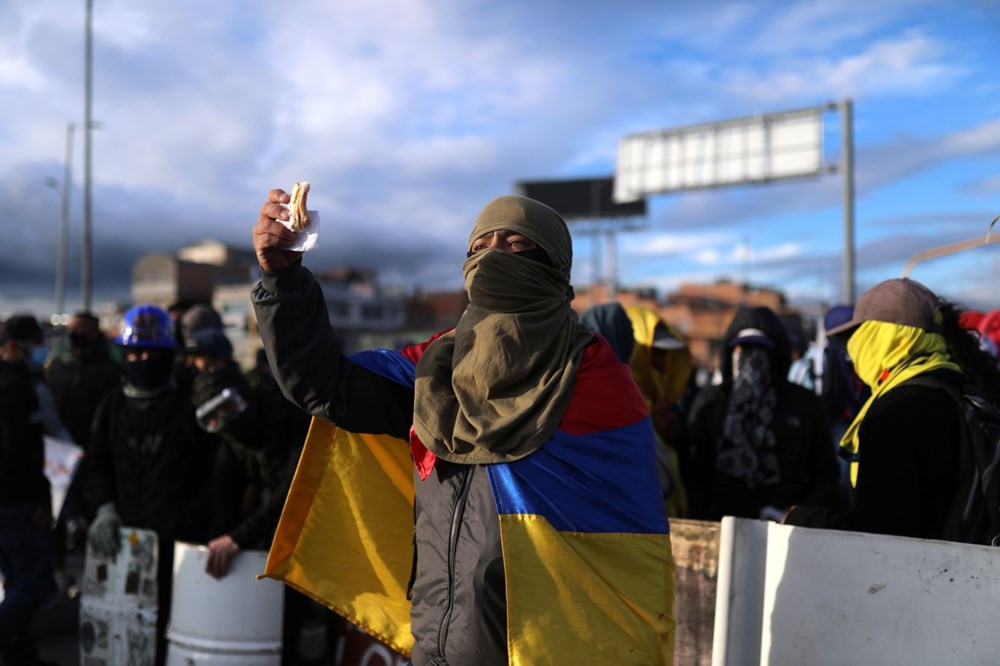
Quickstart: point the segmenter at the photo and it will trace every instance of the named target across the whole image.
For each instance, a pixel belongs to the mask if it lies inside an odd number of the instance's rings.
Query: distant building
[[[376,272],[370,268],[342,267],[314,273],[322,287],[330,321],[344,343],[345,350],[349,353],[368,347],[361,341],[364,335],[388,335],[406,328],[406,296],[402,289],[395,287],[383,287],[378,284]]]
[[[181,247],[176,256],[156,252],[143,255],[133,265],[131,294],[134,303],[147,303],[165,307],[177,304],[187,306],[199,303],[211,303],[216,286],[251,283],[255,278],[258,268],[254,252],[229,247],[219,241],[204,240]]]

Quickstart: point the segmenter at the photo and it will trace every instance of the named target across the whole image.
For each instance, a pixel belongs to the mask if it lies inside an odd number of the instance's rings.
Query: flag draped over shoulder
[[[506,584],[509,659],[512,664],[567,663],[671,664],[674,634],[673,599],[674,568],[668,527],[655,474],[652,429],[642,398],[629,375],[628,366],[618,363],[606,341],[587,349],[569,408],[553,438],[541,449],[515,462],[486,465],[500,521]],[[412,568],[413,478],[409,447],[397,438],[349,433],[314,418],[270,553],[264,575],[282,580],[328,606],[402,653],[412,648],[406,587]],[[353,356],[357,363],[395,380],[412,385],[413,361],[402,353],[379,351]]]

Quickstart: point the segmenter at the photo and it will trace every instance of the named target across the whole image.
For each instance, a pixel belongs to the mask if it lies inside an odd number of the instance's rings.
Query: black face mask
[[[173,353],[162,354],[158,353],[145,360],[124,361],[124,373],[128,383],[141,390],[152,390],[160,388],[170,383],[173,366]]]

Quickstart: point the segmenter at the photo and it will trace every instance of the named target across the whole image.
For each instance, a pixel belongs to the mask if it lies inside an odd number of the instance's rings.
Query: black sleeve
[[[259,544],[269,544],[279,521],[302,450],[302,446],[294,446],[285,451],[283,461],[280,457],[267,464],[275,470],[273,479],[266,483],[268,494],[260,506],[240,524],[227,533],[242,549],[252,548]]]
[[[278,487],[271,492],[267,500],[260,505],[256,510],[228,534],[242,549],[253,548],[256,544],[269,541],[279,521],[290,485],[291,477],[289,477]]]
[[[113,501],[116,496],[114,481],[115,476],[112,452],[111,414],[117,397],[116,392],[109,392],[100,403],[91,424],[89,445],[78,472],[83,478],[83,496],[88,516],[93,517],[99,507],[106,502]]]
[[[310,272],[298,263],[279,272],[265,272],[251,295],[260,329],[261,338],[273,373],[286,397],[306,412],[330,421],[353,432],[388,434],[407,440],[412,421],[413,389],[373,373],[352,362],[344,355],[342,341],[331,326],[322,291]]]
[[[958,457],[961,417],[953,400],[941,390],[900,387],[888,393],[873,404],[860,427],[860,461],[852,511],[840,523],[843,528],[875,533],[930,538],[937,538],[953,496]]]

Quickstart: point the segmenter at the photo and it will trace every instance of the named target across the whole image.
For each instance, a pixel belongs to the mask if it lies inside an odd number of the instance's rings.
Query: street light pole
[[[69,217],[69,203],[70,199],[73,144],[74,133],[76,125],[71,121],[67,126],[64,173],[61,196],[61,217],[57,251],[56,281],[55,288],[55,315],[61,315],[65,313],[65,294],[67,278],[67,256]]]
[[[91,175],[92,156],[91,152],[92,122],[91,113],[92,101],[92,18],[93,0],[86,0],[85,41],[85,73],[84,128],[84,171],[83,222],[81,252],[81,281],[83,310],[89,312],[91,308],[92,280],[92,252],[91,219],[92,206],[91,197]]]

